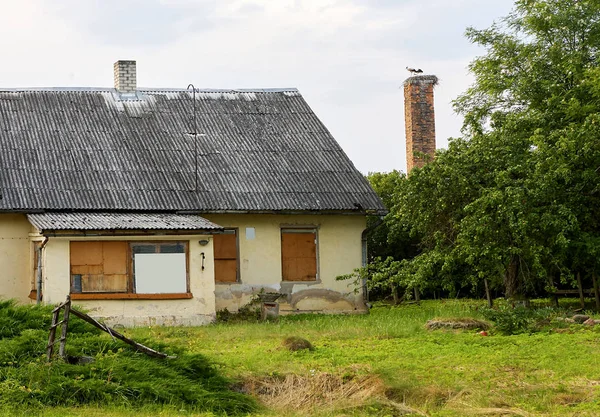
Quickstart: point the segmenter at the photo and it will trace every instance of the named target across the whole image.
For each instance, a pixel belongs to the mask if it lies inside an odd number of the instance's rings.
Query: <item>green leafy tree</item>
[[[576,273],[596,274],[600,252],[600,56],[600,2],[589,0],[518,0],[512,13],[486,30],[467,29],[467,38],[487,51],[469,66],[476,82],[453,103],[465,121],[462,138],[451,140],[448,149],[438,152],[434,161],[406,177],[399,175],[388,182],[375,174],[371,174],[372,182],[383,185],[390,212],[386,219],[386,229],[374,238],[389,245],[394,236],[407,236],[418,241],[418,251],[380,263],[373,285],[383,285],[388,281],[409,288],[444,288],[452,292],[467,284],[478,289],[484,279],[510,297],[537,293],[558,280],[570,283]]]
[[[377,258],[386,258],[390,257],[395,260],[399,260],[412,257],[418,252],[418,239],[411,238],[409,225],[398,223],[391,214],[382,217],[374,216],[370,216],[367,220],[367,226],[370,231],[367,236],[369,261],[372,261]],[[381,198],[385,206],[389,208],[394,205],[394,196],[398,193],[405,182],[406,175],[398,171],[393,171],[388,173],[370,173],[367,177],[371,185]]]

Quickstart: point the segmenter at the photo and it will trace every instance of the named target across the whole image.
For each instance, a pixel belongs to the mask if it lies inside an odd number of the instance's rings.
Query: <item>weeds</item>
[[[556,320],[553,315],[566,317],[569,306],[534,321],[525,333],[508,336],[492,330],[489,337],[481,337],[476,330],[428,331],[424,324],[433,318],[459,320],[483,320],[485,302],[458,300],[424,301],[420,304],[392,307],[376,305],[368,315],[333,316],[329,315],[304,315],[284,316],[277,322],[229,322],[200,327],[159,327],[126,329],[127,336],[184,359],[178,369],[161,369],[161,362],[140,355],[102,335],[78,338],[77,346],[70,338],[67,345],[70,353],[81,354],[85,351],[97,361],[87,366],[72,366],[70,391],[77,389],[89,379],[121,387],[123,397],[102,408],[94,401],[71,407],[44,408],[18,405],[4,415],[77,416],[110,416],[129,417],[144,415],[211,417],[215,414],[249,409],[247,397],[239,393],[250,393],[266,406],[252,416],[304,417],[424,415],[450,417],[493,415],[600,416],[600,379],[598,375],[600,326],[585,326]],[[7,355],[2,357],[14,362],[0,365],[0,373],[25,371],[42,374],[29,378],[33,382],[55,376],[53,367],[60,364],[28,367],[18,355]],[[0,396],[3,402],[8,391],[27,400],[31,396],[20,387],[35,388],[29,381],[0,378]],[[282,339],[298,335],[305,337],[317,346],[316,350],[291,352],[281,348]],[[150,374],[158,376],[153,380],[168,386],[173,378],[173,387],[143,386]],[[23,343],[35,347],[37,336],[25,331]],[[205,393],[206,408],[197,407],[196,389]],[[123,388],[127,386],[144,397],[143,404]],[[171,389],[182,392],[179,397],[166,398]],[[227,380],[235,381],[235,394],[228,389]],[[556,326],[566,327],[569,333],[554,331]],[[45,342],[47,334],[45,329],[40,334]],[[187,364],[187,357],[200,361]]]
[[[445,329],[475,330],[486,330],[490,328],[490,324],[484,321],[472,318],[464,317],[459,318],[435,318],[426,322],[426,327],[428,330]]]
[[[313,345],[307,340],[303,338],[295,336],[291,336],[284,339],[281,345],[286,349],[293,352],[302,350],[306,350],[313,351],[314,349]]]
[[[249,302],[242,306],[235,312],[230,312],[227,308],[217,311],[216,318],[218,323],[232,323],[255,322],[259,321],[261,318],[261,308],[260,295],[264,293],[264,289],[262,291],[252,297]]]
[[[549,307],[537,308],[528,308],[520,305],[514,306],[507,304],[501,304],[495,308],[485,308],[481,310],[482,315],[487,319],[494,322],[494,328],[500,333],[506,335],[512,335],[524,333],[532,333],[540,330],[550,324],[551,320],[558,312],[554,309]]]

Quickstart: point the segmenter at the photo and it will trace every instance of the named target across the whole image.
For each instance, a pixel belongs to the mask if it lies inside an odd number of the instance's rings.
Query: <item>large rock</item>
[[[587,315],[577,314],[571,317],[577,323],[581,324],[591,318]]]

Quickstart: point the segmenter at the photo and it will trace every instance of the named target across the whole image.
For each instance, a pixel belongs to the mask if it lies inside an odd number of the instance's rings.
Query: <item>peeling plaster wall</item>
[[[361,266],[361,234],[366,226],[366,217],[357,215],[257,215],[208,214],[204,217],[225,227],[239,228],[240,282],[232,284],[214,284],[214,275],[212,237],[202,235],[188,236],[108,237],[50,237],[43,254],[43,286],[44,304],[55,304],[63,301],[70,290],[69,240],[188,240],[190,285],[193,298],[182,300],[76,300],[75,303],[89,310],[93,316],[103,318],[107,323],[127,326],[146,325],[202,325],[214,320],[216,310],[227,309],[234,311],[247,303],[260,290],[281,292],[287,295],[280,299],[282,314],[297,311],[344,312],[363,311],[362,294],[353,294],[354,286],[348,281],[336,281],[335,277]],[[24,215],[0,214],[0,297],[13,298],[25,303],[32,301],[28,299],[33,273],[32,241],[42,239],[33,233],[33,229]],[[318,230],[318,280],[314,282],[281,282],[281,239],[280,230],[282,226],[315,226]],[[254,239],[247,239],[246,228],[254,228]],[[201,252],[205,252],[205,270],[201,269]],[[210,243],[206,246],[199,245],[198,241],[207,237]]]
[[[190,289],[193,295],[193,299],[173,300],[74,300],[74,304],[81,306],[88,310],[90,315],[101,318],[110,325],[122,325],[126,327],[148,325],[200,325],[212,322],[215,317],[215,294],[212,240],[207,246],[201,246],[198,240],[210,238],[205,235],[196,235],[192,236],[165,236],[105,237],[97,236],[84,238],[78,237],[51,237],[46,245],[44,256],[44,303],[54,304],[64,301],[70,290],[70,266],[69,241],[74,240],[118,240],[139,241],[166,240],[187,241],[189,250],[189,269]],[[202,270],[202,253],[205,254],[205,269]]]
[[[348,281],[335,281],[338,275],[346,274],[361,266],[362,260],[361,235],[366,226],[366,217],[358,215],[302,215],[206,214],[202,216],[224,227],[239,228],[239,250],[240,282],[231,284],[217,283],[215,292],[217,310],[237,311],[240,307],[248,303],[254,295],[263,289],[267,292],[281,292],[287,295],[279,300],[281,313],[318,311],[323,312],[349,312],[364,311],[365,307],[362,300],[362,293],[353,293],[354,285]],[[314,282],[282,282],[281,247],[281,239],[280,228],[290,226],[315,226],[318,230],[318,279]],[[246,234],[246,228],[254,228],[254,238],[250,240]]]
[[[17,214],[0,214],[0,298],[5,299],[14,298],[20,302],[25,303],[29,302],[30,287],[33,274],[29,234],[32,228],[25,215]]]

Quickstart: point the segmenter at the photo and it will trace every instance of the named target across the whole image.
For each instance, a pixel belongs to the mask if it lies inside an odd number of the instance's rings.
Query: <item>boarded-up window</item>
[[[70,242],[71,292],[76,293],[115,292],[128,292],[128,257],[128,242],[110,241],[102,242],[94,241],[92,242]]]
[[[183,242],[137,242],[115,241],[84,241],[70,243],[71,293],[131,293],[148,294],[171,293],[186,293],[188,289],[187,268],[187,244]]]
[[[238,239],[237,230],[226,230],[223,234],[213,235],[214,251],[215,281],[220,283],[237,282],[238,280]]]
[[[282,268],[282,279],[285,281],[312,281],[317,279],[317,253],[316,246],[317,236],[316,229],[281,229],[281,236]]]

